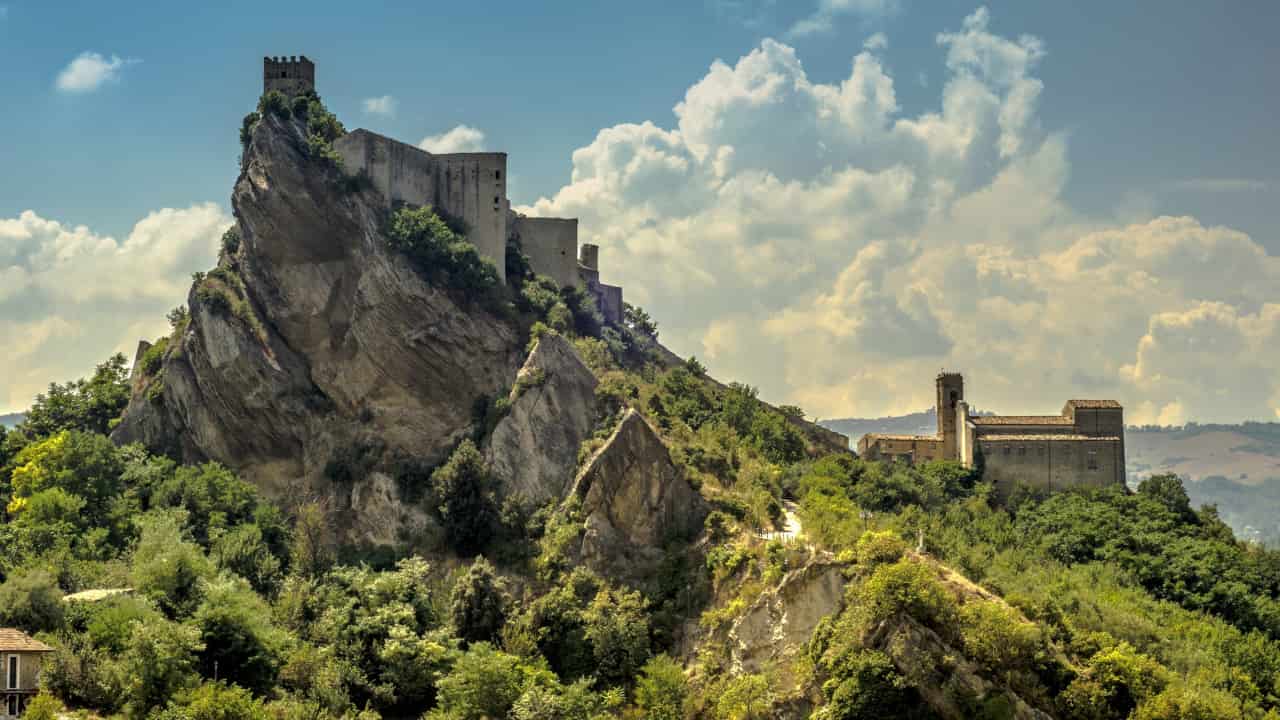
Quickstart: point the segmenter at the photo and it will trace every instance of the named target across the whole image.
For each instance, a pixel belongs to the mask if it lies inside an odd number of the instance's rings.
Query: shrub
[[[248,113],[243,119],[239,133],[239,137],[242,147],[247,146],[251,140],[253,130],[261,118],[261,114],[256,111]]]
[[[481,548],[495,524],[497,509],[492,478],[486,463],[473,442],[469,439],[462,442],[444,465],[434,471],[431,480],[435,496],[439,503],[438,510],[451,543],[460,553],[471,553]]]
[[[64,617],[62,594],[54,577],[47,570],[35,569],[11,575],[0,587],[0,625],[20,628],[28,632],[51,631],[59,629],[62,625]]]
[[[1033,667],[1044,646],[1044,639],[1038,626],[1021,618],[1016,610],[997,602],[971,601],[960,608],[959,619],[962,639],[967,656],[979,663],[995,671],[1007,671],[1026,670]]]
[[[226,230],[222,237],[222,249],[229,255],[233,255],[238,252],[241,242],[241,237],[237,226],[234,225]]]
[[[62,704],[46,691],[42,691],[32,699],[26,708],[23,717],[27,720],[56,720],[61,716]]]
[[[869,623],[876,623],[902,612],[936,630],[943,630],[954,627],[955,605],[953,599],[939,584],[931,568],[923,564],[904,559],[892,564],[879,566],[865,583],[857,591],[861,606],[866,613]]]
[[[613,684],[622,684],[629,681],[650,656],[649,619],[642,596],[636,592],[601,590],[583,614],[585,636],[591,644],[598,676],[601,680]]]
[[[468,642],[496,641],[505,622],[507,600],[504,585],[496,575],[493,567],[484,557],[475,560],[464,575],[458,578],[453,588],[450,599],[450,617],[457,636]]]
[[[664,653],[652,658],[641,668],[635,691],[636,703],[643,712],[646,720],[683,720],[684,716],[683,706],[688,694],[687,681],[681,666]]]
[[[159,340],[144,352],[139,364],[143,373],[148,376],[154,376],[161,368],[164,355],[168,345],[169,339],[167,336]]]
[[[291,115],[290,106],[286,96],[278,91],[273,90],[262,95],[259,102],[258,110],[259,116],[274,115],[279,118],[288,119]]]
[[[872,566],[895,562],[901,559],[907,550],[906,543],[891,530],[884,531],[867,531],[857,540],[856,553],[857,560],[860,565]]]
[[[442,282],[448,286],[471,295],[486,295],[498,286],[497,270],[490,260],[481,257],[475,247],[454,231],[441,216],[428,207],[415,208],[402,208],[394,213],[387,234],[388,246],[406,256],[419,273],[428,279]]]

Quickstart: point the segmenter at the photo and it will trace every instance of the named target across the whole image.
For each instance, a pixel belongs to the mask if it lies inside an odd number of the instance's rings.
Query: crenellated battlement
[[[298,95],[315,89],[315,64],[305,56],[265,56],[263,62],[263,92],[278,91],[288,96]]]

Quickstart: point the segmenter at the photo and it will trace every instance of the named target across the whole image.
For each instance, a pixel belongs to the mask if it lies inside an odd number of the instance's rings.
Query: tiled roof
[[[917,441],[930,442],[941,442],[941,439],[936,436],[908,435],[900,434],[889,434],[869,433],[865,436],[869,441],[876,440]]]
[[[993,434],[991,435],[981,435],[976,438],[976,442],[1003,441],[1007,442],[1028,441],[1119,441],[1119,436],[1100,436],[1069,434]]]
[[[1121,409],[1122,407],[1117,401],[1113,400],[1072,399],[1067,402],[1067,406],[1071,407],[1089,409]]]
[[[53,652],[54,649],[16,629],[6,628],[0,628],[0,652]]]
[[[1073,421],[1069,418],[1061,415],[1053,416],[972,416],[968,419],[976,425],[1030,425],[1034,426],[1047,425],[1072,425]]]

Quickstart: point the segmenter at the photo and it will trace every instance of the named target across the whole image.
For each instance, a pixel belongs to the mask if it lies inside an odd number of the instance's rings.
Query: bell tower
[[[959,449],[957,427],[957,405],[964,400],[962,375],[958,373],[941,372],[936,379],[937,396],[936,407],[938,434],[943,443],[943,458],[951,460],[959,460]]]
[[[304,56],[281,56],[279,57],[264,57],[264,80],[263,93],[278,91],[288,97],[315,90],[315,64]]]

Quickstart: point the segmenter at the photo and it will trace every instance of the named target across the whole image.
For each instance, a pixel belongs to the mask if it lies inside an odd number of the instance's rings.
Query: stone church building
[[[938,434],[930,436],[868,434],[859,440],[858,451],[863,458],[914,463],[935,460],[956,460],[968,467],[982,467],[985,478],[1006,489],[1015,483],[1052,490],[1081,486],[1098,487],[1125,483],[1124,427],[1122,406],[1114,400],[1068,400],[1059,415],[1025,416],[971,415],[965,399],[961,374],[943,372],[936,377]]]

